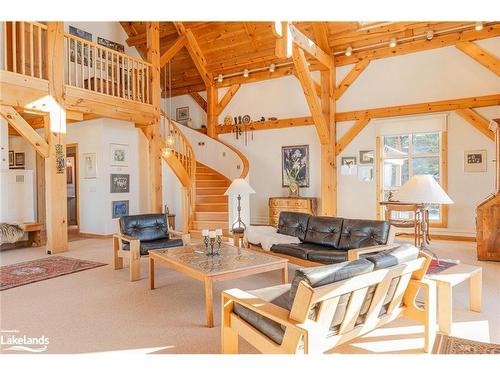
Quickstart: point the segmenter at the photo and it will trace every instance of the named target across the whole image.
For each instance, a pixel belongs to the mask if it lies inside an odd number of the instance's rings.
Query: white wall
[[[206,126],[207,122],[207,118],[206,113],[196,102],[190,95],[180,95],[182,96],[177,96],[170,99],[169,98],[161,100],[161,107],[167,115],[171,114],[171,119],[175,121],[176,119],[176,109],[183,107],[189,107],[189,115],[192,121],[191,127],[198,129],[202,127],[202,125]],[[200,94],[206,101],[206,92],[200,92]]]
[[[337,112],[345,111],[494,94],[499,94],[500,78],[453,47],[439,49],[373,61],[337,103]],[[475,233],[475,205],[493,190],[494,180],[494,144],[453,112],[449,112],[448,126],[449,194],[456,203],[449,209],[449,228],[442,230],[451,234],[471,235]],[[251,196],[251,222],[262,223],[267,220],[267,203],[270,196],[286,194],[286,189],[281,189],[281,145],[310,144],[311,188],[301,190],[301,196],[320,196],[320,147],[314,127],[306,126],[291,130],[285,129],[254,132],[254,138],[245,147],[242,140],[236,141],[231,134],[222,135],[221,139],[238,147],[249,158],[251,183],[258,194]],[[252,84],[243,85],[219,118],[219,123],[227,113],[233,116],[248,114],[254,119],[273,116],[279,118],[303,116],[309,115],[308,107],[296,77],[286,77]],[[352,176],[339,176],[338,199],[339,205],[338,214],[342,216],[374,218],[376,214],[376,182],[363,182]],[[463,172],[463,152],[471,149],[486,149],[488,153],[488,171],[484,173],[467,174]],[[375,126],[372,121],[345,150],[339,157],[355,155],[359,158],[359,150],[375,149]],[[500,56],[500,37],[476,42],[495,56]],[[489,119],[500,117],[500,106],[481,109],[476,110]],[[346,66],[337,68],[337,83],[341,81],[353,66]],[[354,122],[344,122],[337,125],[338,140]]]

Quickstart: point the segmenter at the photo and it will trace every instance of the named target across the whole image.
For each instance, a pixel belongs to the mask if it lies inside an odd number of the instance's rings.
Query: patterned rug
[[[30,261],[0,267],[0,291],[40,281],[90,269],[106,265],[105,263],[101,263],[90,261],[71,258],[60,256],[51,256],[51,257]]]
[[[500,354],[500,345],[487,343],[449,336],[437,334],[432,353],[437,354]]]
[[[432,260],[427,271],[427,274],[436,274],[441,272],[460,263],[459,261],[452,260],[446,259],[448,260],[440,259],[439,261],[439,265],[436,259],[432,259]]]

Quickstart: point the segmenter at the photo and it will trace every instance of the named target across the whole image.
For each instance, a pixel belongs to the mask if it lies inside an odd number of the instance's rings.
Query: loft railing
[[[196,158],[192,147],[188,139],[178,127],[175,122],[170,119],[162,110],[161,112],[162,120],[162,137],[164,141],[162,145],[163,148],[162,153],[164,158],[171,167],[183,186],[184,191],[183,216],[183,231],[187,232],[192,223],[194,214],[196,198],[196,180],[195,176],[196,170]]]
[[[44,61],[46,46],[46,34],[47,26],[41,23],[35,22],[15,22],[4,22],[4,69],[12,72],[43,79],[46,79],[46,71]]]
[[[65,81],[67,85],[138,102],[151,104],[150,84],[151,64],[146,62],[78,37],[65,33]]]

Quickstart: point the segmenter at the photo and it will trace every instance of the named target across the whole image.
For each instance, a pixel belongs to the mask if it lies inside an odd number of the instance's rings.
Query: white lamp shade
[[[241,178],[238,178],[234,180],[224,194],[225,195],[229,195],[233,194],[235,195],[250,194],[254,194],[255,192],[252,187],[248,184],[246,180]]]
[[[413,203],[436,204],[452,204],[454,203],[446,193],[431,175],[415,175],[408,180],[401,188],[394,197],[395,200],[402,202]]]

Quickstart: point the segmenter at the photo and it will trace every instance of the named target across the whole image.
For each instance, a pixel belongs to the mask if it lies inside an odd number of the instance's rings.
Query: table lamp
[[[394,197],[395,200],[402,202],[416,204],[423,204],[427,212],[429,204],[452,204],[454,203],[433,177],[430,175],[414,175],[404,184]],[[425,217],[421,224],[422,228],[422,235],[421,250],[429,250],[428,237],[428,223]]]
[[[233,224],[231,229],[233,233],[242,233],[246,228],[246,226],[241,219],[241,194],[254,194],[255,192],[245,179],[237,178],[231,184],[224,194],[228,196],[231,195],[237,195],[237,199],[238,203],[237,210],[238,214],[237,219]]]

